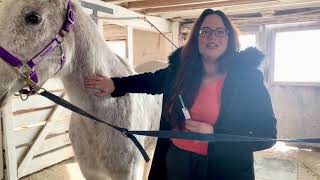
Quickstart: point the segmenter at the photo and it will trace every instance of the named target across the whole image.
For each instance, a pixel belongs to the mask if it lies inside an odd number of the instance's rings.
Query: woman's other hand
[[[212,125],[207,123],[191,120],[186,120],[185,123],[185,128],[189,131],[198,133],[207,134],[212,134],[214,131],[214,129]]]
[[[94,95],[98,97],[101,97],[110,95],[115,89],[114,83],[113,83],[112,79],[109,78],[100,74],[97,74],[93,76],[86,77],[85,80],[84,84],[85,88],[92,89],[93,89],[97,90]]]

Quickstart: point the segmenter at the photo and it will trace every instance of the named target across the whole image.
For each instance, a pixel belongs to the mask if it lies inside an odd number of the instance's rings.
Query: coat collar
[[[264,56],[263,52],[254,47],[250,47],[236,54],[230,63],[230,67],[233,68],[244,68],[257,69],[260,65],[264,59],[265,55]]]
[[[264,56],[263,52],[254,47],[250,47],[246,49],[237,53],[233,56],[232,55],[232,60],[231,60],[229,65],[230,69],[253,69],[257,69],[260,65],[264,59],[265,56]],[[182,48],[179,48],[173,52],[172,53],[169,57],[169,62],[170,66],[179,66],[180,62],[180,58],[179,58],[181,51]]]

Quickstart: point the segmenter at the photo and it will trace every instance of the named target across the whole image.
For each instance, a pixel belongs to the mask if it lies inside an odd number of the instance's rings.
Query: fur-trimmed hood
[[[262,51],[261,51],[254,47],[250,47],[246,49],[235,54],[232,58],[232,59],[228,65],[228,69],[238,69],[236,70],[245,69],[257,69],[260,65],[264,59],[265,56]],[[179,48],[173,52],[169,57],[169,64],[172,66],[179,66],[180,62],[179,57],[182,48]]]

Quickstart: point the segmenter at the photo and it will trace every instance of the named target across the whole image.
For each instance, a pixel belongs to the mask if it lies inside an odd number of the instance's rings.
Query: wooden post
[[[133,44],[133,28],[128,26],[127,27],[127,46],[128,58],[129,64],[133,67],[134,65],[133,60],[134,62],[133,57],[133,47],[134,49]]]
[[[179,41],[180,27],[180,23],[178,22],[172,22],[171,25],[172,38],[172,42],[178,47],[180,47]],[[171,48],[172,52],[173,51],[177,48],[172,45]]]
[[[130,26],[136,29],[151,31],[155,32],[156,30],[148,23],[141,19],[130,19],[124,20],[126,19],[120,20],[116,18],[126,18],[130,17],[134,18],[139,17],[147,17],[148,20],[157,26],[158,29],[164,33],[170,32],[170,21],[167,20],[159,17],[144,15],[125,8],[120,6],[105,2],[98,0],[81,0],[81,4],[85,7],[91,9],[95,9],[99,11],[98,15],[99,15],[100,18],[105,18],[105,19],[108,23],[115,24],[122,26]],[[107,7],[109,11],[102,9]],[[93,6],[92,4],[94,4],[94,8]],[[117,19],[112,19],[115,18]]]
[[[13,127],[14,127],[13,120],[12,107],[12,103],[11,98],[10,98],[7,103],[2,110],[2,117],[3,129],[5,157],[6,169],[6,171],[5,175],[7,180],[17,180],[17,163],[16,154],[15,139]]]

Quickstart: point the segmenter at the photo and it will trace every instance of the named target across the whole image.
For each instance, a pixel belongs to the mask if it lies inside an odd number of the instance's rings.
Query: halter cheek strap
[[[74,23],[75,15],[74,9],[71,0],[69,0],[67,6],[67,15],[64,23],[62,28],[58,34],[56,34],[55,38],[41,51],[31,59],[25,63],[0,46],[0,56],[2,59],[13,67],[16,68],[21,75],[27,76],[27,78],[31,80],[36,84],[38,83],[38,77],[35,71],[34,72],[34,67],[38,64],[48,56],[58,47],[60,47],[61,54],[60,61],[60,67],[57,72],[60,71],[65,61],[65,56],[63,50],[63,46],[62,46],[64,39],[65,35],[70,31]],[[23,73],[24,68],[26,68],[24,72]]]

